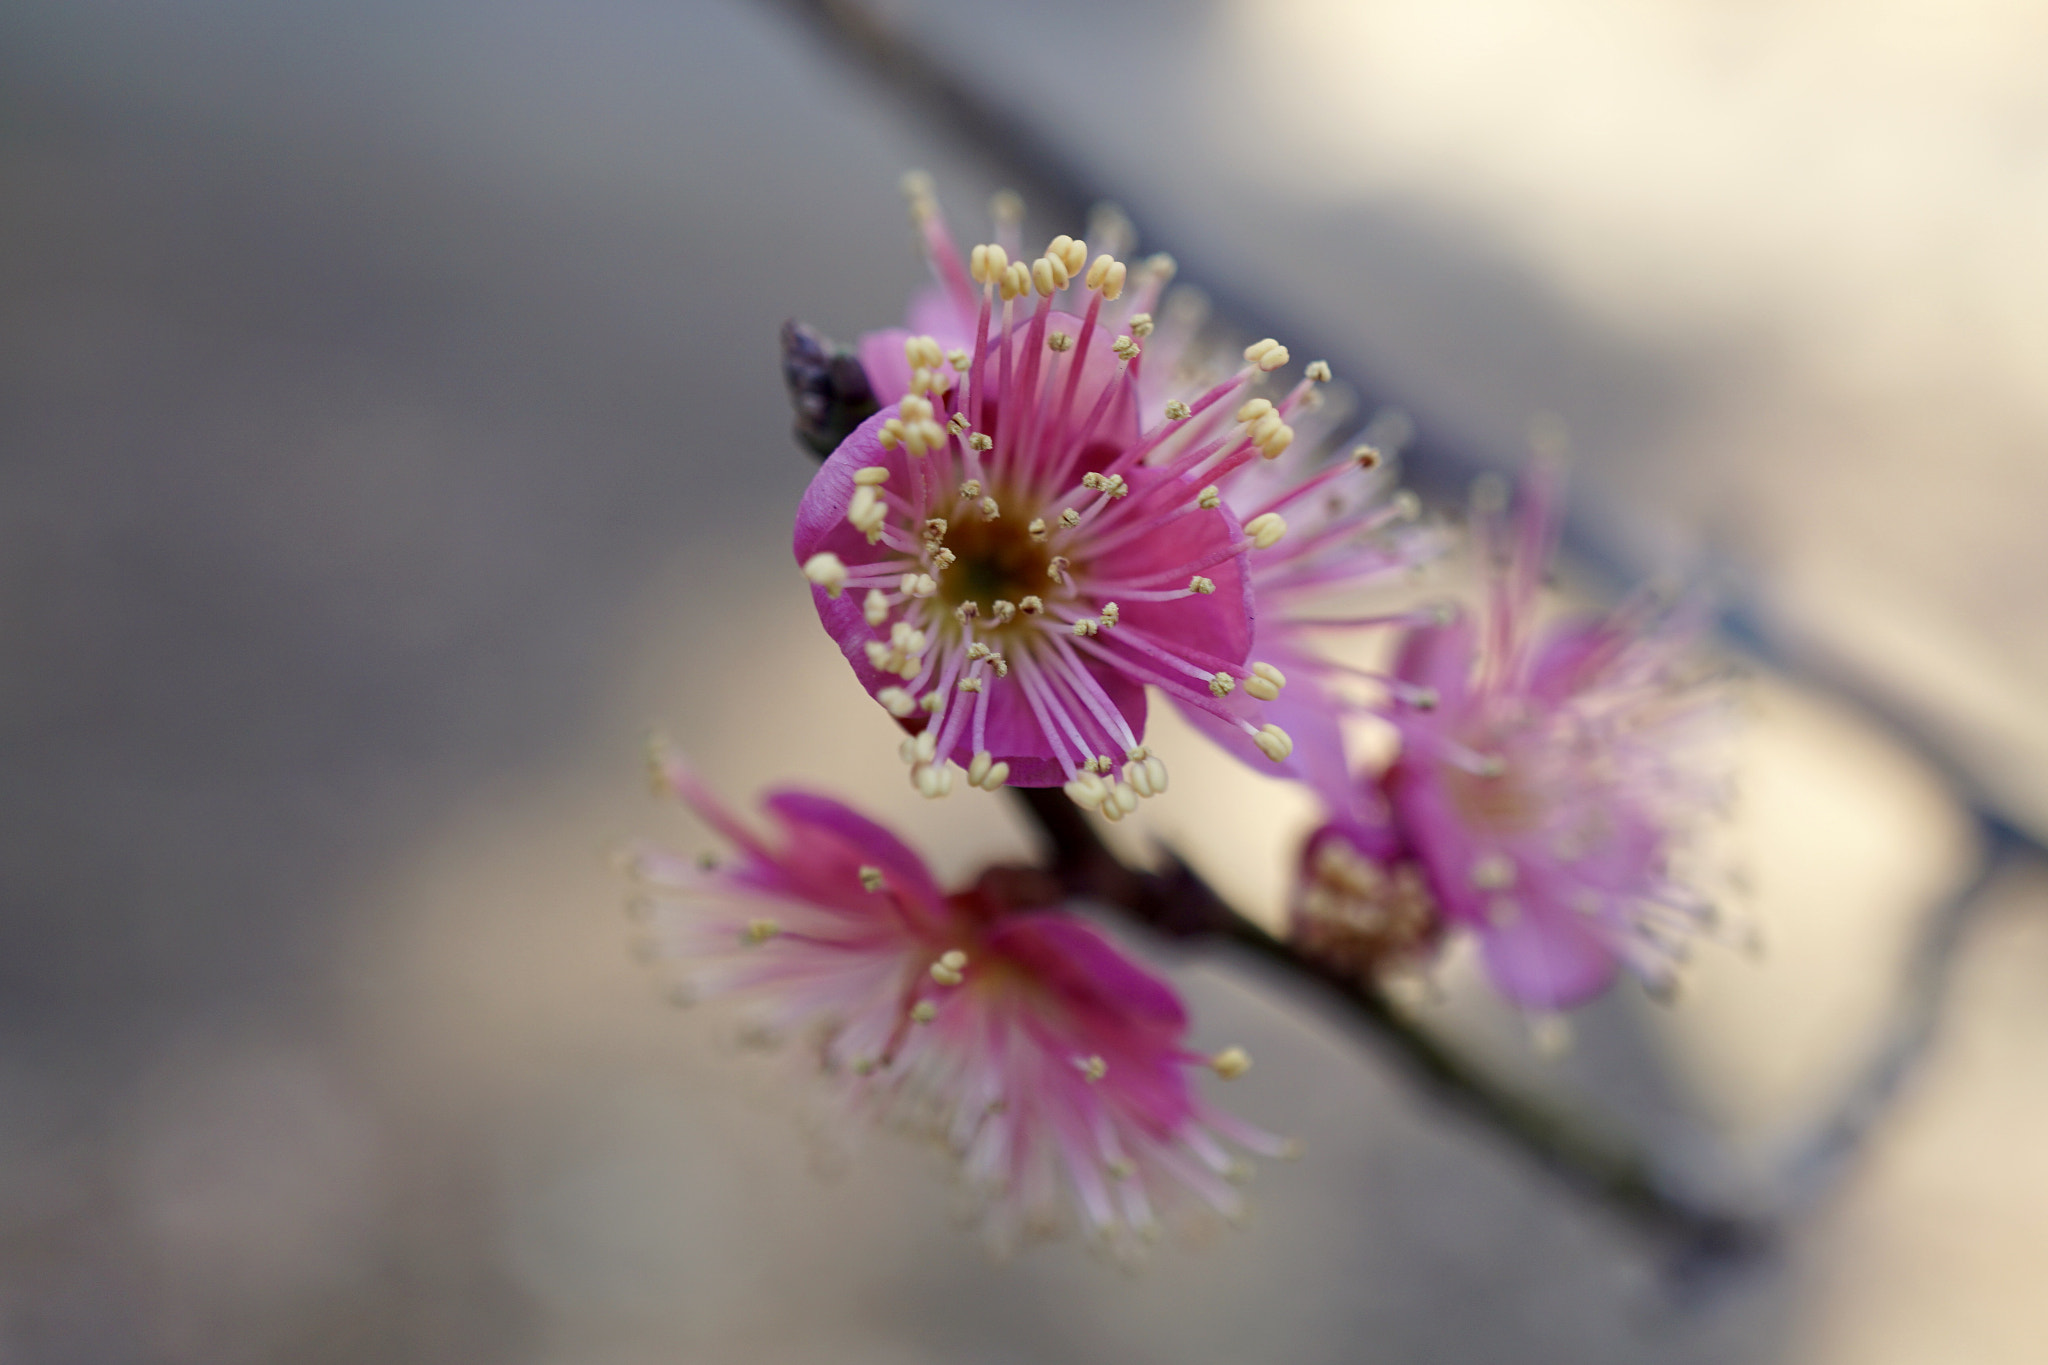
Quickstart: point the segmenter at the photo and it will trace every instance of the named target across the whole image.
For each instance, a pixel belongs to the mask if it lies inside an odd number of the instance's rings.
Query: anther
[[[1308,380],[1319,383],[1329,383],[1332,379],[1332,369],[1325,360],[1310,362],[1303,373]]]
[[[927,546],[934,547],[943,543],[950,525],[945,518],[934,517],[926,519],[923,529],[923,538]]]
[[[1220,506],[1222,501],[1219,486],[1212,484],[1203,488],[1198,495],[1197,506],[1204,510],[1214,510]]]
[[[927,729],[916,737],[914,746],[916,755],[919,761],[929,763],[935,759],[937,735],[931,730]]]
[[[1071,238],[1063,234],[1054,239],[1048,248],[1048,255],[1060,260],[1065,267],[1069,276],[1080,275],[1087,264],[1087,243],[1083,240]]]
[[[814,584],[825,589],[829,598],[837,599],[843,590],[848,576],[848,568],[837,555],[830,552],[820,552],[807,559],[802,568],[803,575]]]
[[[890,471],[886,466],[865,466],[855,471],[854,478],[856,485],[881,485],[889,479]]]
[[[1113,344],[1112,349],[1115,355],[1126,362],[1136,360],[1142,350],[1130,336],[1119,336]]]
[[[1128,323],[1133,336],[1142,339],[1150,336],[1155,328],[1155,323],[1151,313],[1139,313],[1131,316]]]
[[[992,605],[992,613],[996,621],[1000,624],[1005,624],[1014,619],[1017,612],[1016,604],[1005,599],[996,599]]]
[[[1073,339],[1069,334],[1059,331],[1052,331],[1047,338],[1048,349],[1056,353],[1063,353],[1071,349],[1073,345]]]
[[[977,677],[962,677],[957,684],[957,689],[964,693],[980,693],[983,688],[983,680]]]
[[[1043,518],[1035,518],[1027,525],[1027,533],[1033,541],[1044,541],[1049,534],[1047,525]]]
[[[1019,610],[1027,616],[1040,614],[1044,609],[1042,599],[1036,595],[1026,595],[1018,603]]]
[[[993,438],[981,433],[974,433],[968,437],[968,444],[975,450],[985,452],[993,448]]]
[[[1216,586],[1213,580],[1203,575],[1193,575],[1189,581],[1188,591],[1195,594],[1207,595],[1215,592]]]
[[[1216,1075],[1225,1080],[1234,1080],[1244,1075],[1251,1068],[1252,1062],[1248,1053],[1241,1047],[1232,1046],[1213,1054],[1209,1059],[1209,1065]]]
[[[1070,563],[1067,557],[1057,555],[1050,558],[1047,571],[1048,577],[1058,582],[1065,582]]]
[[[1101,624],[1106,628],[1113,628],[1120,622],[1120,608],[1116,602],[1112,601],[1104,604],[1100,613]]]
[[[1420,499],[1412,490],[1402,489],[1391,499],[1391,504],[1400,520],[1411,521],[1420,516],[1421,506]]]
[[[892,685],[879,690],[877,698],[891,714],[900,719],[909,717],[916,710],[916,701],[913,695],[906,689]]]
[[[979,787],[993,765],[994,760],[990,751],[982,750],[975,754],[968,769],[968,780],[970,785]]]
[[[1262,701],[1270,702],[1277,698],[1286,681],[1280,670],[1268,663],[1253,663],[1253,676],[1245,680],[1244,686],[1248,694]]]
[[[1370,470],[1378,467],[1384,458],[1381,452],[1375,447],[1369,444],[1362,444],[1352,449],[1351,458],[1363,469]]]
[[[1070,529],[1077,525],[1080,519],[1080,513],[1071,507],[1063,510],[1058,519],[1061,528]]]
[[[971,356],[965,348],[956,347],[946,352],[946,362],[954,371],[965,374],[971,367]]]
[[[1088,1082],[1093,1083],[1100,1082],[1106,1075],[1108,1063],[1099,1055],[1091,1055],[1085,1058],[1074,1058],[1074,1064]]]
[[[957,620],[963,624],[979,616],[978,602],[970,600],[957,605],[954,613]]]
[[[969,423],[965,413],[956,413],[946,422],[947,429],[957,435],[965,433],[969,427]]]
[[[1085,809],[1098,809],[1109,794],[1109,788],[1092,770],[1092,762],[1090,768],[1064,785],[1062,790],[1075,804]]]
[[[927,1000],[921,1000],[912,1007],[909,1013],[911,1019],[918,1024],[928,1024],[936,1017],[937,1007],[934,1002]]]
[[[1255,343],[1244,351],[1244,359],[1263,372],[1270,372],[1286,364],[1290,358],[1287,348],[1272,338],[1265,338]]]
[[[1168,402],[1165,406],[1165,418],[1170,421],[1183,421],[1191,415],[1191,409],[1186,403],[1176,399]]]
[[[947,548],[941,547],[931,552],[931,557],[935,568],[941,570],[951,566],[957,559],[956,553]]]
[[[864,865],[859,868],[858,875],[863,888],[870,893],[877,893],[884,889],[885,879],[882,870],[875,866]]]
[[[1266,724],[1252,739],[1266,757],[1277,763],[1285,760],[1292,753],[1293,743],[1285,730],[1274,724]]]
[[[936,712],[943,698],[943,694],[934,688],[919,699],[919,708],[928,713]]]
[[[1221,698],[1230,695],[1236,688],[1236,679],[1230,674],[1219,670],[1210,677],[1208,685],[1212,695]]]
[[[742,931],[741,940],[746,945],[757,946],[773,939],[782,932],[778,923],[771,919],[761,918],[749,921]]]
[[[1022,261],[1011,262],[999,282],[999,293],[1005,302],[1021,297],[1032,289],[1033,275],[1032,268]]]
[[[1252,539],[1254,547],[1261,550],[1268,549],[1279,543],[1286,534],[1287,524],[1277,512],[1267,512],[1253,519],[1245,525],[1245,531]]]
[[[1235,420],[1240,423],[1248,423],[1255,422],[1274,411],[1274,405],[1266,398],[1253,398],[1242,405],[1235,414]]]
[[[1030,268],[1032,286],[1041,297],[1049,297],[1067,284],[1067,274],[1063,264],[1048,257],[1040,257]]]
[[[972,501],[981,497],[983,493],[983,485],[979,480],[973,479],[964,480],[959,489],[959,495],[962,500]]]
[[[1010,766],[1006,761],[994,763],[980,783],[976,784],[984,790],[992,792],[1000,790],[1005,784],[1010,771]]]

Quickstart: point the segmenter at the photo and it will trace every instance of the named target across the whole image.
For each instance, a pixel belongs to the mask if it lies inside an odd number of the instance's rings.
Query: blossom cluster
[[[825,458],[797,508],[792,547],[826,633],[899,732],[898,754],[919,793],[1048,787],[1111,823],[1169,790],[1167,762],[1146,740],[1149,701],[1162,697],[1237,758],[1314,791],[1328,815],[1304,844],[1290,930],[1295,951],[1359,978],[1428,965],[1452,939],[1471,937],[1498,992],[1533,1013],[1562,1010],[1601,992],[1624,967],[1659,987],[1712,907],[1670,872],[1681,830],[1715,790],[1693,765],[1690,736],[1710,709],[1685,679],[1696,623],[1645,598],[1601,617],[1545,624],[1539,599],[1562,511],[1561,471],[1534,465],[1518,510],[1489,484],[1468,523],[1484,584],[1476,610],[1413,600],[1369,617],[1337,611],[1363,588],[1396,594],[1450,539],[1396,483],[1391,459],[1372,441],[1342,440],[1327,363],[1294,364],[1286,346],[1263,338],[1214,368],[1197,311],[1170,293],[1170,258],[1126,259],[1128,226],[1105,217],[1097,249],[1064,234],[1027,256],[1014,203],[998,202],[993,240],[960,249],[924,180],[906,184],[935,283],[912,299],[907,326],[872,332],[847,354],[793,324],[784,337],[800,435]],[[776,1030],[815,1038],[818,1064],[853,1108],[937,1133],[955,1153],[999,1240],[1075,1220],[1112,1246],[1141,1243],[1178,1202],[1234,1212],[1238,1149],[1271,1154],[1283,1144],[1203,1102],[1190,1071],[1236,1077],[1250,1064],[1241,1050],[1195,1053],[1177,995],[1063,902],[1053,882],[998,870],[949,893],[898,837],[832,799],[784,790],[764,802],[777,834],[755,834],[670,754],[659,755],[660,782],[734,846],[736,862],[709,869],[646,847],[633,865],[662,904],[666,946],[702,993],[748,999]],[[1352,762],[1346,736],[1374,726],[1392,741],[1375,764]],[[1381,642],[1386,666],[1364,670],[1343,642],[1361,634]]]

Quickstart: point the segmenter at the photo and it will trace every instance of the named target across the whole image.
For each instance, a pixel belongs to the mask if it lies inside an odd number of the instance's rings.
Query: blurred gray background
[[[1006,804],[974,794],[927,807],[903,786],[884,717],[851,686],[788,564],[788,517],[810,469],[788,441],[773,335],[795,313],[843,336],[893,321],[919,272],[894,182],[911,165],[932,170],[964,236],[1004,176],[844,63],[777,7],[736,3],[18,3],[0,21],[0,1362],[579,1362],[1472,1361],[2037,1362],[2047,1350],[2048,939],[2038,862],[2014,863],[1973,923],[1932,1054],[1862,1154],[1777,1255],[1704,1294],[1672,1294],[1654,1254],[1423,1098],[1336,1026],[1228,962],[1174,962],[1206,1046],[1244,1042],[1260,1061],[1226,1100],[1307,1144],[1303,1161],[1260,1171],[1249,1224],[1127,1274],[1063,1243],[996,1265],[957,1218],[935,1153],[819,1133],[785,1061],[744,1054],[717,1013],[674,1013],[630,948],[607,848],[634,832],[703,841],[641,792],[636,736],[659,721],[736,797],[795,776],[884,812],[955,874],[1025,841]],[[1562,414],[1577,438],[1580,497],[1648,571],[1709,556],[1729,566],[1798,657],[1848,672],[1957,759],[1941,770],[1860,707],[1765,671],[1745,695],[1742,801],[1723,838],[1771,947],[1762,963],[1709,951],[1676,1010],[1620,995],[1586,1015],[1572,1056],[1549,1064],[1450,967],[1442,1020],[1529,1077],[1652,1138],[1677,1179],[1753,1201],[1885,1018],[1913,935],[1977,853],[1966,790],[2031,830],[2048,825],[2048,620],[2037,512],[2048,500],[2048,31],[2038,8],[1989,4],[1249,3],[1018,6],[907,0],[887,12],[1147,218],[1148,238],[1366,363],[1447,438],[1512,459],[1534,412]],[[1149,818],[1251,907],[1272,915],[1308,807],[1168,728],[1176,790]]]

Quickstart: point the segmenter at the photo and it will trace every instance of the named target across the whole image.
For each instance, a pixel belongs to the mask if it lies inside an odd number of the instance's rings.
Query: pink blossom
[[[1221,1140],[1272,1155],[1284,1144],[1202,1103],[1187,1072],[1203,1064],[1228,1077],[1249,1065],[1235,1048],[1210,1059],[1186,1049],[1187,1015],[1171,987],[1130,962],[1098,931],[1030,894],[1040,874],[999,869],[964,891],[945,893],[920,858],[889,831],[831,799],[796,791],[773,792],[762,803],[777,832],[764,838],[747,828],[675,758],[657,754],[657,778],[734,847],[735,859],[710,868],[651,848],[637,851],[633,869],[658,903],[666,943],[698,995],[745,999],[776,1034],[814,1038],[819,1065],[853,1110],[942,1138],[986,1207],[988,1230],[999,1243],[1078,1220],[1090,1234],[1127,1251],[1181,1205],[1235,1214],[1238,1165]]]
[[[1400,733],[1400,754],[1378,784],[1406,856],[1417,861],[1443,919],[1478,935],[1488,976],[1506,997],[1533,1009],[1576,1005],[1605,988],[1623,964],[1663,987],[1690,933],[1711,923],[1712,906],[1668,871],[1680,827],[1717,795],[1715,784],[1697,768],[1701,722],[1715,710],[1713,696],[1685,683],[1679,667],[1697,631],[1685,614],[1660,614],[1646,596],[1606,616],[1537,627],[1538,589],[1557,536],[1562,481],[1554,464],[1538,463],[1517,525],[1509,527],[1499,498],[1479,501],[1474,520],[1476,550],[1491,570],[1485,611],[1411,630],[1400,647],[1386,713]]]
[[[800,503],[793,544],[825,625],[868,690],[909,732],[901,754],[926,796],[944,795],[958,766],[977,787],[1063,785],[1075,800],[1116,820],[1167,785],[1165,765],[1144,743],[1147,686],[1155,687],[1241,753],[1287,765],[1296,741],[1279,717],[1289,670],[1258,653],[1254,581],[1269,573],[1276,602],[1297,588],[1378,573],[1398,556],[1338,552],[1399,510],[1330,513],[1327,499],[1371,461],[1354,455],[1288,483],[1249,476],[1288,450],[1329,369],[1317,363],[1278,401],[1248,396],[1253,385],[1288,362],[1287,348],[1267,339],[1245,350],[1243,366],[1198,389],[1165,365],[1183,350],[1192,327],[1159,328],[1152,314],[1173,266],[1160,256],[1134,267],[1062,235],[1036,261],[1010,260],[1015,242],[978,245],[963,259],[921,185],[912,198],[939,284],[913,301],[910,328],[865,337],[859,355],[882,408],[829,456]],[[1307,507],[1314,531],[1283,551],[1297,503]],[[1301,643],[1275,619],[1266,634],[1281,652]],[[1317,731],[1319,754],[1341,756],[1333,724]]]

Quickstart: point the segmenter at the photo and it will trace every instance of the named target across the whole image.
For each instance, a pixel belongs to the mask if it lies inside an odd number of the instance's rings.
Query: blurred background
[[[1231,1106],[1306,1143],[1303,1160],[1260,1170],[1247,1225],[1125,1273],[1068,1242],[994,1264],[956,1212],[936,1153],[818,1131],[784,1061],[748,1055],[716,1012],[676,1012],[638,963],[607,850],[636,832],[702,848],[701,833],[644,795],[638,735],[658,722],[735,797],[796,777],[881,811],[953,873],[1027,846],[1007,803],[975,793],[927,806],[903,785],[886,718],[850,684],[788,561],[788,520],[811,467],[789,442],[774,333],[793,314],[843,337],[894,321],[920,272],[895,182],[923,166],[967,238],[1010,171],[850,64],[788,7],[730,0],[13,3],[0,17],[0,1362],[629,1362],[1442,1361],[2038,1362],[2047,1351],[2048,873],[2024,845],[2048,826],[2048,597],[2038,520],[2048,492],[2048,11],[1998,0],[1339,2],[898,0],[882,11],[1089,183],[1114,187],[1154,245],[1296,346],[1325,346],[1423,424],[1415,478],[1448,488],[1471,471],[1424,468],[1431,441],[1512,467],[1532,415],[1557,413],[1575,434],[1578,511],[1632,572],[1717,564],[1787,668],[1755,666],[1743,702],[1741,801],[1715,848],[1745,873],[1764,958],[1706,951],[1673,1009],[1622,992],[1576,1019],[1577,1047],[1549,1063],[1450,966],[1439,1020],[1511,1071],[1646,1138],[1675,1182],[1740,1207],[1808,1192],[1809,1210],[1771,1256],[1678,1294],[1655,1251],[1432,1102],[1329,1018],[1231,962],[1164,959],[1195,1004],[1199,1046],[1244,1043],[1259,1059]],[[1273,914],[1308,806],[1161,727],[1176,786],[1147,818],[1252,909]],[[1929,1049],[1851,1160],[1818,1189],[1785,1175],[1913,994],[1908,965],[1945,924],[1961,936]],[[1992,846],[2014,847],[1964,917],[1940,917]]]

